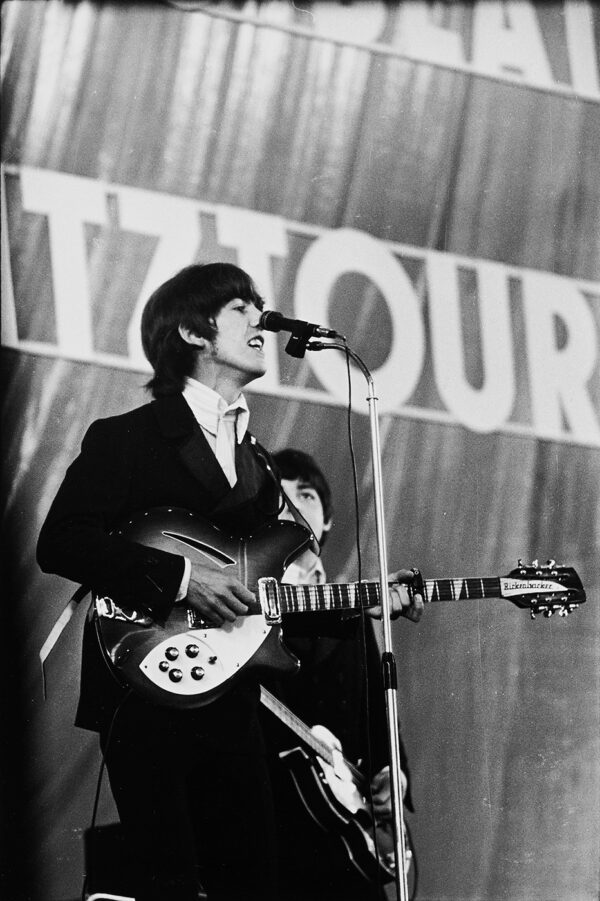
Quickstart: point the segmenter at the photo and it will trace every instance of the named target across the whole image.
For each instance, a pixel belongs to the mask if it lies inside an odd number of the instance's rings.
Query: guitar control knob
[[[168,660],[176,660],[179,655],[179,650],[175,647],[171,646],[166,649],[165,655]]]
[[[212,665],[214,665],[217,661],[217,656],[215,655],[211,655],[208,659],[208,663]]]
[[[180,682],[183,677],[183,674],[181,670],[177,668],[173,668],[175,669],[170,670],[169,675],[170,680],[174,682]]]
[[[193,658],[197,656],[200,650],[198,644],[189,644],[186,648],[186,652],[187,656]]]
[[[191,669],[191,675],[193,679],[197,681],[201,680],[204,676],[204,670],[201,666],[196,666]]]
[[[161,660],[159,664],[159,669],[163,672],[165,672],[169,670],[169,662],[165,660]]]

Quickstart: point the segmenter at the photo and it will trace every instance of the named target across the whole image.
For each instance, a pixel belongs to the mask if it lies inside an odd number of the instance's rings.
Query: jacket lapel
[[[165,438],[176,445],[180,460],[196,481],[200,483],[211,501],[216,504],[231,490],[229,483],[183,395],[179,394],[159,398],[154,401],[154,408],[159,427]]]

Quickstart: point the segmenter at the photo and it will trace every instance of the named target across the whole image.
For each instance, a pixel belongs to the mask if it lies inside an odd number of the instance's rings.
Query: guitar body
[[[336,785],[337,777],[330,766],[317,755],[301,747],[296,747],[279,755],[287,768],[303,806],[314,823],[328,834],[332,841],[341,842],[353,867],[368,883],[376,883],[378,879],[384,884],[395,879],[394,841],[392,828],[374,824],[368,804],[355,787],[348,794],[348,785]],[[411,865],[412,852],[407,840],[406,850],[409,897],[413,895],[414,869]]]
[[[216,699],[244,674],[267,672],[283,675],[294,673],[299,669],[299,661],[283,644],[280,626],[268,624],[258,605],[250,614],[219,627],[210,626],[184,603],[175,604],[166,622],[160,625],[140,611],[118,606],[111,599],[94,596],[94,622],[101,649],[118,681],[151,702],[180,709],[200,708]],[[280,579],[287,565],[310,544],[310,535],[302,526],[289,522],[272,523],[247,540],[233,539],[189,511],[173,508],[158,508],[131,517],[116,533],[132,541],[181,555],[215,568],[230,568],[233,575],[254,593],[260,576]]]

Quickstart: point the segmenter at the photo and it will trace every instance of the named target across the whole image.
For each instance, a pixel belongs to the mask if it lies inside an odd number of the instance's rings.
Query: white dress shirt
[[[237,475],[235,467],[235,446],[243,440],[247,430],[249,419],[249,410],[243,393],[232,404],[228,404],[222,396],[194,378],[187,378],[183,392],[184,397],[216,457],[231,487],[237,483]],[[184,575],[175,601],[180,601],[186,597],[191,573],[191,561],[186,556]]]
[[[303,553],[298,560],[294,561],[287,567],[281,580],[283,584],[298,585],[309,584],[307,585],[322,584],[326,582],[325,571],[320,557],[309,550]]]
[[[222,396],[195,379],[187,378],[183,395],[209,443],[231,486],[236,485],[237,477],[235,466],[235,445],[241,443],[246,433],[249,420],[249,410],[244,395],[240,394],[236,401],[228,405]]]

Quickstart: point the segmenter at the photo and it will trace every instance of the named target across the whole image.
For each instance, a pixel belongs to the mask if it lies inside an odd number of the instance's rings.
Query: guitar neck
[[[260,687],[261,703],[283,722],[289,728],[308,746],[331,767],[335,766],[332,749],[325,742],[316,737],[308,726],[277,698],[262,685]],[[357,781],[361,779],[359,771],[348,760],[343,760]]]
[[[330,748],[323,742],[314,736],[309,727],[277,698],[263,686],[260,686],[261,700],[262,704],[266,707],[297,735],[298,737],[328,763],[333,766],[333,760]]]
[[[379,582],[365,582],[358,583],[329,583],[318,585],[297,585],[279,584],[277,590],[282,613],[335,610],[353,610],[379,605],[381,592]],[[441,601],[494,598],[501,596],[500,578],[457,578],[449,579],[423,580],[423,598],[425,603]]]

